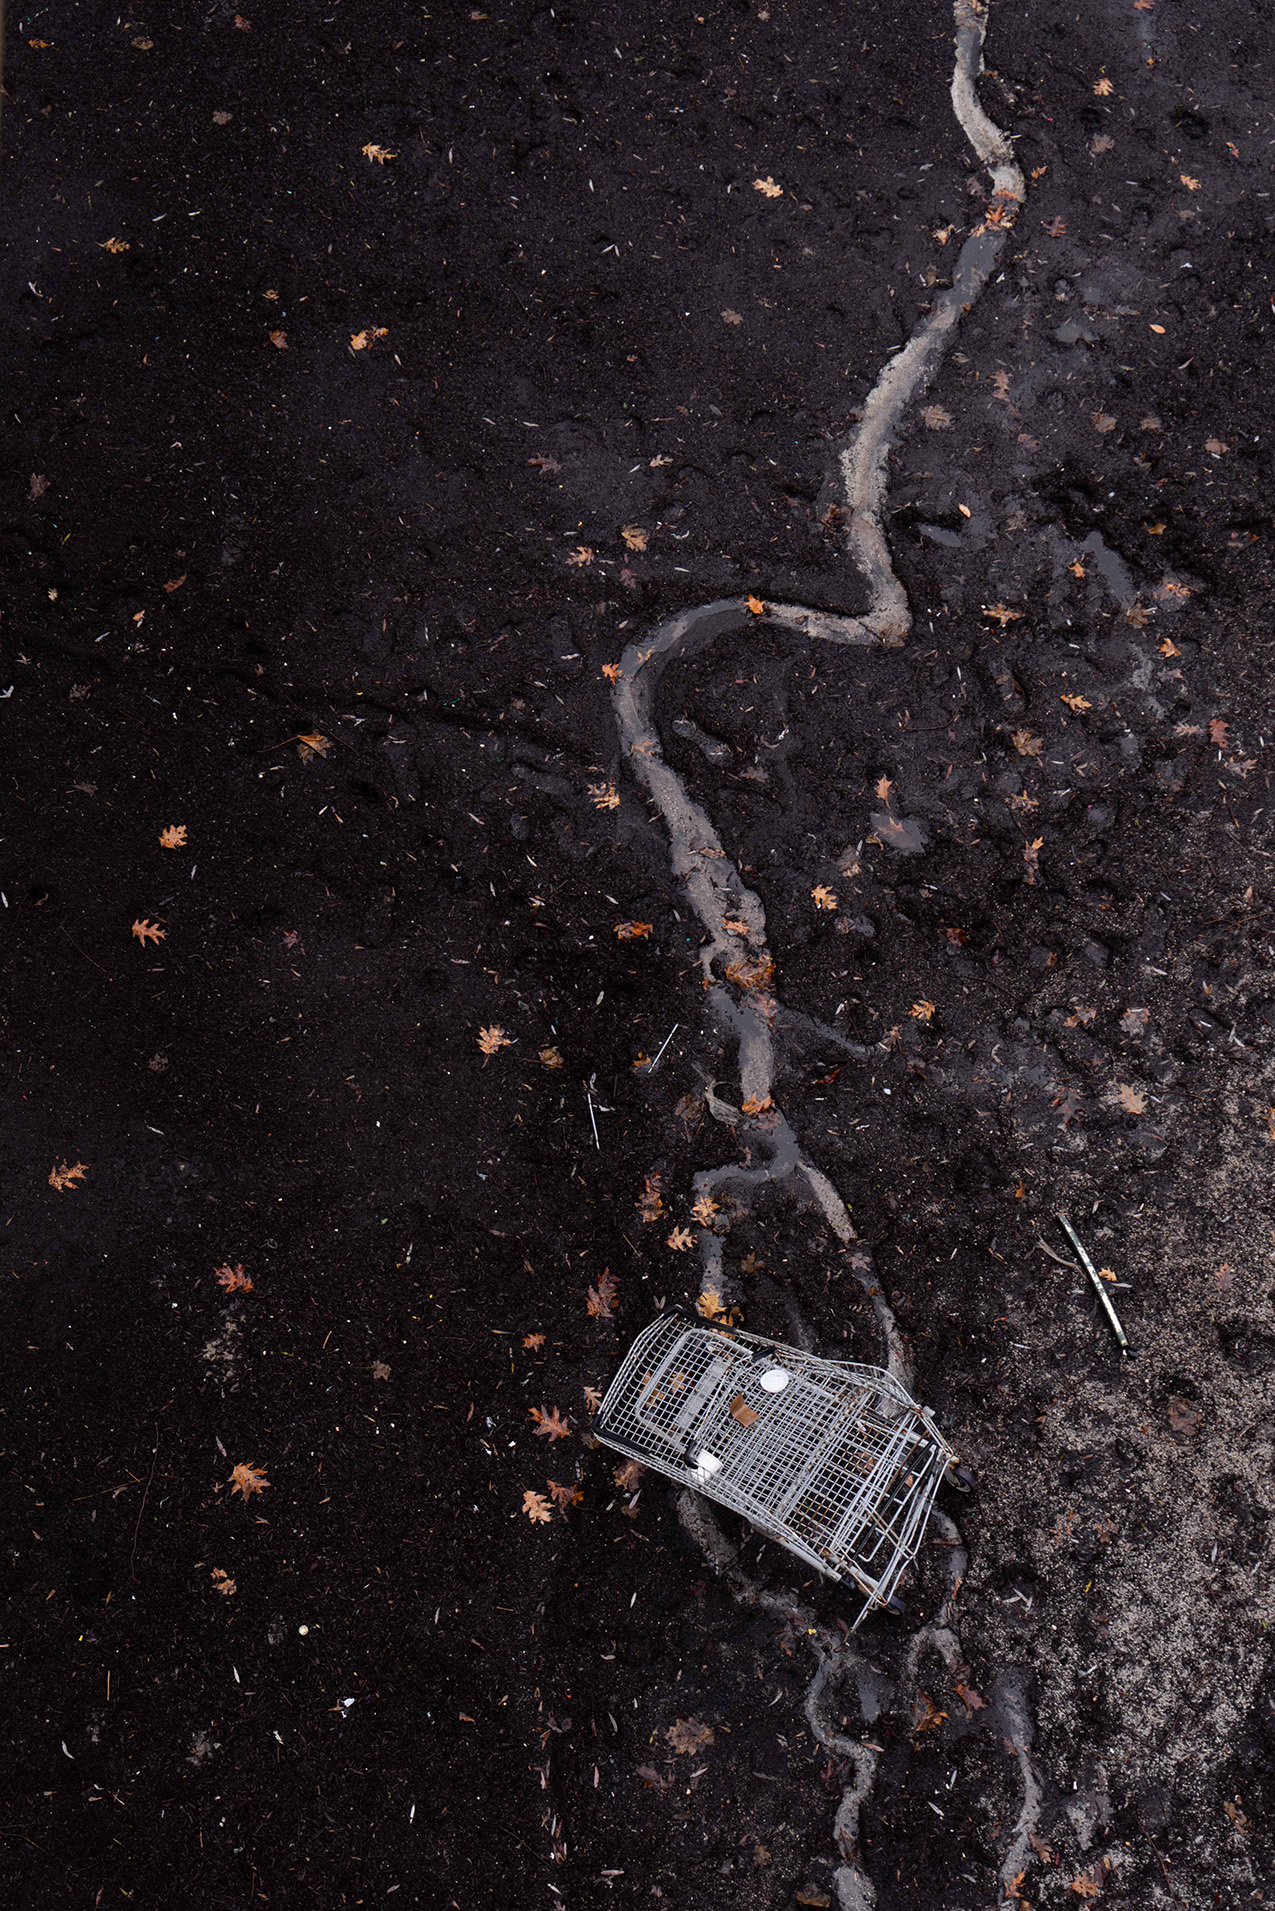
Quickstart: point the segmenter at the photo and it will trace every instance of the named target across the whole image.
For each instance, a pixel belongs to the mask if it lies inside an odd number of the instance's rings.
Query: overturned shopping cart
[[[887,1373],[872,1366],[829,1360],[735,1329],[709,1326],[677,1308],[661,1315],[638,1336],[607,1391],[594,1427],[599,1440],[747,1518],[769,1537],[832,1579],[852,1581],[867,1597],[855,1625],[874,1607],[891,1606],[897,1581],[918,1550],[935,1496],[946,1472],[958,1484],[956,1458],[927,1415]]]

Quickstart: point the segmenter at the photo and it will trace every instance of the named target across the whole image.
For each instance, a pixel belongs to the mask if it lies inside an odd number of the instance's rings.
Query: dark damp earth
[[[5,1902],[17,1905],[713,1906],[755,1911],[838,1902],[844,1763],[811,1741],[809,1634],[732,1596],[656,1476],[617,1486],[587,1405],[659,1302],[694,1299],[696,1260],[665,1245],[689,1216],[691,1174],[736,1155],[704,1099],[735,1063],[706,1020],[692,919],[656,820],[621,760],[602,666],[673,610],[744,591],[855,612],[864,596],[839,543],[835,456],[888,354],[911,336],[987,194],[950,109],[951,15],[944,6],[491,7],[189,10],[161,0],[140,19],[88,4],[11,13],[6,88],[3,808],[6,1334]],[[944,1498],[969,1554],[956,1605],[960,1676],[926,1643],[945,1552],[926,1547],[900,1618],[868,1621],[857,1667],[819,1700],[829,1728],[880,1749],[856,1855],[881,1911],[1269,1903],[1275,1874],[1272,1541],[1275,1393],[1272,547],[1267,9],[993,3],[980,94],[1030,181],[1018,227],[892,452],[884,523],[915,621],[902,651],[818,649],[759,620],[667,673],[657,713],[666,753],[765,905],[780,1013],[776,1099],[849,1208],[914,1350],[918,1391],[977,1478],[969,1499]],[[878,1359],[871,1309],[819,1212],[778,1188],[727,1234],[726,1266],[750,1330]],[[854,1605],[726,1518],[746,1573],[844,1623]],[[1088,1288],[1056,1260],[1059,1210],[1079,1226],[1140,1358],[1126,1365]],[[604,1269],[618,1285],[612,1320],[587,1310]],[[529,1409],[559,1410],[569,1436],[541,1437]]]

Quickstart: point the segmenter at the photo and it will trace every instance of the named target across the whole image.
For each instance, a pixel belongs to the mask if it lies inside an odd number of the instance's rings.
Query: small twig
[[[1082,1267],[1096,1293],[1120,1346],[1123,1358],[1129,1359],[1132,1353],[1127,1337],[1105,1287],[1086,1250],[1067,1216],[1059,1214],[1056,1218],[1077,1253]]]
[[[1166,1886],[1175,1902],[1179,1904],[1184,1903],[1171,1882],[1166,1864],[1164,1859],[1155,1845],[1140,1817],[1135,1810],[1134,1817],[1143,1835],[1156,1857],[1161,1869]]]
[[[65,929],[64,925],[59,924],[59,931],[65,935],[67,940],[71,943],[72,947],[94,966],[98,967],[102,973],[109,973],[78,945]],[[113,980],[114,978],[108,975],[108,979]]]
[[[130,1575],[135,1581],[135,1559],[141,1522],[157,1463],[159,1440],[159,1425],[157,1421],[155,1428],[155,1444],[151,1469],[147,1479],[135,1527],[132,1550],[130,1557]]]
[[[648,1075],[653,1074],[670,1042],[681,1024],[675,1024],[669,1035],[661,1046],[656,1056],[650,1064],[647,1071]]]
[[[600,1141],[594,1113],[591,1091],[586,1088],[586,1094],[595,1146],[600,1152]]]

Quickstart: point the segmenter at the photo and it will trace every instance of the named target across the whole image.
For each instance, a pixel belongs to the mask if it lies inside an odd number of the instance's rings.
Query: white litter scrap
[[[635,1341],[606,1393],[594,1427],[598,1440],[741,1514],[770,1538],[833,1580],[850,1580],[866,1597],[855,1626],[871,1609],[891,1606],[899,1578],[916,1555],[943,1476],[955,1479],[957,1459],[927,1414],[883,1369],[827,1359],[735,1329],[706,1326],[679,1308],[660,1315]]]

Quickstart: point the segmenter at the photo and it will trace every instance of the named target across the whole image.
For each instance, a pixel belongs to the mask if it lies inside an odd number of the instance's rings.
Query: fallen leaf
[[[522,1509],[527,1518],[534,1523],[549,1523],[552,1517],[552,1510],[548,1500],[542,1494],[530,1489],[524,1491]]]
[[[49,1184],[59,1191],[67,1191],[73,1188],[75,1184],[83,1178],[87,1171],[87,1165],[79,1162],[73,1165],[67,1165],[64,1160],[60,1165],[55,1164],[48,1177]]]
[[[1055,216],[1046,222],[1042,222],[1044,231],[1050,236],[1057,238],[1065,235],[1067,231],[1066,222],[1059,216]]]
[[[1091,140],[1089,150],[1094,156],[1099,156],[1114,149],[1115,141],[1110,135],[1099,133]]]
[[[720,1204],[710,1195],[705,1194],[698,1197],[692,1207],[692,1216],[700,1227],[709,1228],[715,1226],[715,1217],[720,1213]]]
[[[921,414],[923,422],[928,429],[937,431],[951,429],[953,425],[952,415],[943,407],[939,405],[930,405],[923,408]]]
[[[564,1420],[558,1408],[542,1406],[536,1407],[528,1407],[527,1411],[536,1424],[536,1431],[544,1440],[566,1440],[571,1432],[571,1424],[569,1420]]]
[[[1145,1007],[1130,1007],[1120,1018],[1119,1026],[1129,1036],[1138,1036],[1145,1032],[1150,1019],[1150,1009]]]
[[[288,350],[286,330],[274,330],[269,333],[269,340],[278,350]]]
[[[528,463],[538,469],[542,474],[557,473],[561,472],[562,468],[561,464],[551,456],[543,454],[535,454],[528,459]]]
[[[649,540],[649,532],[640,526],[634,524],[622,527],[621,535],[624,543],[631,551],[643,551],[647,548]]]
[[[1044,176],[1048,171],[1048,164],[1041,164],[1031,169],[1030,177],[1034,180]]]
[[[489,1025],[480,1029],[476,1039],[482,1053],[489,1057],[505,1046],[511,1046],[511,1040],[499,1025]]]
[[[99,242],[99,249],[104,249],[113,254],[120,254],[131,249],[131,243],[119,239],[114,236],[103,242]]]
[[[635,1459],[629,1459],[613,1467],[612,1476],[617,1487],[626,1492],[636,1487],[646,1471],[645,1466]]]
[[[741,1103],[741,1113],[750,1116],[762,1115],[772,1109],[773,1105],[772,1098],[768,1095],[763,1096],[750,1096]]]
[[[1172,579],[1165,579],[1157,587],[1157,594],[1166,600],[1173,599],[1184,600],[1191,595],[1191,587]]]
[[[1213,436],[1205,440],[1204,450],[1212,455],[1220,456],[1226,453],[1229,448],[1226,443]]]
[[[1225,747],[1228,741],[1230,725],[1229,721],[1219,718],[1212,718],[1206,726],[1208,736],[1211,742],[1219,748]]]
[[[1275,1105],[1270,1105],[1266,1109],[1262,1118],[1265,1123],[1269,1138],[1275,1143]]]
[[[227,1293],[253,1291],[254,1283],[246,1273],[242,1264],[232,1267],[228,1264],[224,1264],[215,1270],[215,1278]]]
[[[666,1245],[674,1251],[681,1252],[689,1250],[693,1244],[693,1237],[689,1229],[683,1226],[678,1226],[673,1229],[666,1241]]]
[[[1016,812],[1025,813],[1030,813],[1039,807],[1039,800],[1029,795],[1022,793],[1011,793],[1006,796],[1006,804]]]
[[[390,1377],[391,1369],[389,1365],[383,1361],[378,1360],[372,1363],[371,1372],[373,1379],[377,1381],[384,1381]]]
[[[234,17],[234,26],[237,30],[248,32],[252,30],[252,24],[250,20],[240,14],[236,13]]]
[[[724,1303],[721,1296],[716,1290],[709,1289],[700,1293],[696,1300],[696,1310],[704,1319],[729,1325],[738,1320],[739,1310],[733,1307],[728,1309]]]
[[[598,1280],[596,1287],[590,1286],[587,1291],[587,1312],[590,1318],[607,1319],[614,1319],[614,1305],[618,1296],[618,1283],[615,1277],[610,1275],[609,1269],[604,1269]]]
[[[45,495],[49,487],[47,478],[40,474],[31,474],[29,480],[29,498],[33,501]]]
[[[765,610],[764,601],[750,593],[746,600],[749,611],[755,616],[761,616]]]
[[[371,327],[350,335],[350,349],[356,352],[365,350],[377,340],[388,336],[388,327]]]
[[[713,1742],[715,1737],[713,1729],[700,1721],[693,1719],[678,1720],[666,1730],[665,1737],[675,1753],[688,1755]]]
[[[1024,844],[1023,858],[1027,871],[1026,880],[1029,886],[1033,886],[1039,871],[1039,854],[1043,844],[1043,837],[1039,837]]]
[[[1109,1087],[1103,1098],[1111,1105],[1120,1107],[1124,1112],[1134,1116],[1140,1116],[1145,1113],[1147,1102],[1146,1092],[1133,1085],[1116,1082]]]
[[[1115,429],[1117,421],[1114,416],[1099,411],[1092,414],[1092,421],[1099,434],[1106,434]]]
[[[171,849],[184,846],[187,840],[187,828],[183,825],[168,826],[162,830],[159,839],[161,846]]]
[[[1074,559],[1066,568],[1078,579],[1083,579],[1086,574],[1085,568],[1079,559]]]
[[[369,142],[361,148],[362,154],[370,161],[383,166],[390,160],[397,157],[397,153],[386,148],[374,142]]]
[[[624,940],[645,939],[650,937],[653,927],[651,923],[636,921],[627,921],[615,924],[614,932],[617,939]]]
[[[934,1729],[948,1718],[948,1714],[938,1709],[931,1697],[923,1691],[917,1691],[917,1716],[912,1729],[913,1735],[917,1736]]]
[[[585,1385],[582,1390],[587,1409],[591,1414],[596,1412],[602,1403],[602,1394],[600,1390],[590,1385]]]
[[[164,1072],[169,1066],[168,1057],[161,1053],[157,1053],[148,1063],[148,1068],[153,1072]]]
[[[738,1394],[730,1403],[728,1411],[733,1419],[742,1427],[749,1428],[758,1422],[760,1415],[747,1404],[742,1394]]]
[[[1136,603],[1128,607],[1125,613],[1126,621],[1131,625],[1138,628],[1143,628],[1149,623],[1152,612],[1147,608]]]
[[[935,1005],[933,1001],[923,999],[912,1004],[909,1014],[912,1018],[924,1023],[929,1023],[932,1019],[935,1012]]]
[[[260,1495],[270,1484],[263,1471],[249,1463],[241,1463],[233,1466],[231,1478],[231,1494],[238,1493],[247,1501],[252,1495]]]
[[[163,588],[166,594],[171,594],[175,592],[183,585],[186,580],[187,574],[183,573],[176,578],[168,581],[164,584]]]
[[[1169,1401],[1166,1415],[1169,1426],[1174,1432],[1186,1437],[1193,1437],[1198,1434],[1203,1424],[1203,1416],[1199,1409],[1189,1400],[1182,1397],[1175,1397]]]
[[[537,1351],[544,1346],[546,1337],[543,1333],[532,1333],[524,1336],[522,1340],[522,1346],[526,1349]]]
[[[945,227],[932,229],[930,237],[943,246],[947,245],[956,228],[954,224],[950,224]]]
[[[1010,374],[1008,370],[1001,368],[994,372],[992,381],[994,398],[1007,403],[1011,402],[1009,393],[1010,381]]]
[[[538,1058],[541,1065],[547,1069],[552,1070],[560,1068],[564,1065],[560,1051],[555,1047],[547,1046],[540,1049]]]
[[[1073,712],[1078,713],[1092,708],[1091,702],[1082,695],[1075,693],[1062,693],[1060,698]]]
[[[772,199],[782,196],[783,188],[776,183],[771,176],[764,178],[755,178],[753,182],[754,189],[759,191],[765,196]]]
[[[131,932],[143,946],[148,939],[157,942],[162,939],[166,939],[166,932],[146,919],[138,919],[133,923]]]
[[[546,1479],[550,1494],[555,1504],[561,1509],[582,1503],[583,1494],[579,1486],[561,1484],[552,1479]]]
[[[1158,647],[1159,654],[1168,657],[1183,655],[1180,649],[1167,636]]]
[[[743,920],[739,918],[723,918],[722,927],[730,933],[739,936],[747,936],[749,932],[749,925]]]
[[[874,791],[879,800],[888,804],[890,791],[893,787],[893,780],[883,775],[874,784]]]
[[[1180,173],[1179,177],[1182,184],[1186,187],[1188,191],[1194,192],[1199,191],[1201,187],[1201,183],[1199,179],[1185,173]]]
[[[645,1786],[662,1791],[670,1789],[673,1782],[671,1778],[664,1777],[650,1765],[642,1765],[634,1769],[636,1775],[642,1779]]]
[[[768,955],[757,955],[746,959],[742,959],[728,964],[725,971],[727,978],[745,990],[760,990],[766,988],[774,976],[774,960]]]
[[[999,622],[1003,629],[1009,622],[1023,619],[1025,612],[1014,610],[1000,603],[982,606],[982,611],[984,615]]]
[[[1241,1833],[1247,1832],[1250,1821],[1241,1808],[1239,1798],[1233,1801],[1229,1800],[1223,1801],[1223,1809],[1236,1830]]]
[[[739,312],[728,308],[721,311],[721,317],[723,321],[733,326],[739,326],[742,322],[742,316]]]
[[[835,911],[838,906],[838,897],[825,885],[815,885],[810,893],[818,909],[828,911]]]
[[[223,110],[219,110],[214,112],[212,116],[215,124],[222,126],[229,124],[233,118],[233,113]]]
[[[986,1702],[978,1692],[967,1684],[962,1682],[955,1682],[954,1689],[969,1713],[985,1708]]]
[[[652,1223],[659,1219],[664,1206],[660,1190],[662,1177],[657,1171],[644,1176],[644,1188],[636,1204],[641,1220],[645,1223]]]
[[[621,799],[613,781],[603,784],[589,784],[588,788],[592,799],[596,807],[605,810],[619,808]]]
[[[1073,1014],[1066,1019],[1066,1026],[1087,1026],[1095,1020],[1097,1011],[1092,1007],[1080,1004],[1073,1004]]]
[[[577,568],[583,568],[592,564],[595,554],[593,548],[583,544],[576,547],[567,557],[567,563],[571,566]]]
[[[213,1568],[210,1575],[215,1589],[224,1596],[234,1596],[237,1590],[235,1581],[229,1577],[222,1568]]]
[[[1094,95],[1101,97],[1110,96],[1114,91],[1114,83],[1108,78],[1104,76],[1094,82],[1092,88]]]
[[[799,1906],[820,1908],[830,1906],[832,1901],[828,1894],[814,1886],[806,1886],[795,1893],[795,1901]]]

